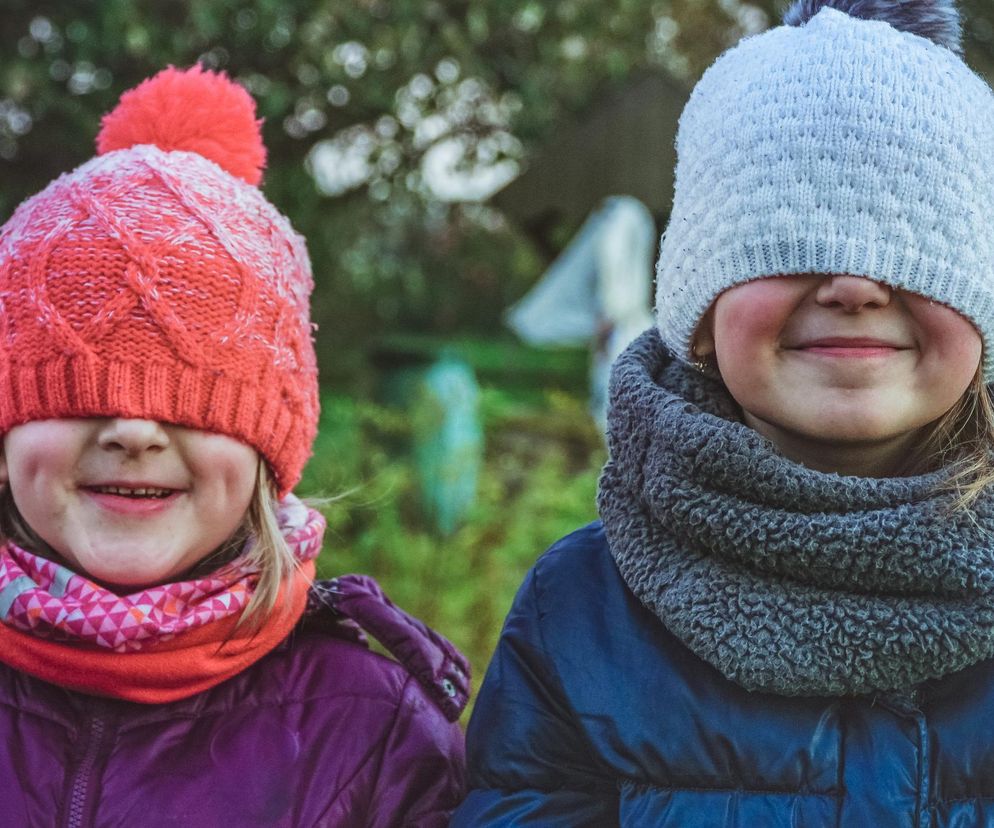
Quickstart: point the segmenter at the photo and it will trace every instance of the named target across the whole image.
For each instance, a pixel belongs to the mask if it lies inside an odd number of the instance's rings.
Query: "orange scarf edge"
[[[241,672],[268,654],[286,638],[305,612],[308,590],[315,577],[314,561],[303,562],[292,580],[281,588],[276,604],[264,624],[255,633],[236,629],[240,616],[232,616],[176,636],[169,640],[140,651],[123,653],[42,639],[0,623],[0,660],[15,669],[56,685],[87,694],[110,697],[146,704],[160,704],[187,698],[217,685]]]

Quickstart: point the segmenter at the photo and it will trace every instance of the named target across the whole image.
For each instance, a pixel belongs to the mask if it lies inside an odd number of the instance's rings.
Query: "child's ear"
[[[702,318],[698,326],[692,339],[691,349],[694,357],[706,357],[715,354],[715,346],[713,326],[713,305],[705,314]]]

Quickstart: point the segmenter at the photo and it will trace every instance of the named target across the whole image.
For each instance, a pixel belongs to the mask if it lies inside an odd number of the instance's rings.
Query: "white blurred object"
[[[603,428],[606,416],[608,379],[612,362],[635,337],[654,323],[650,304],[652,269],[656,248],[656,232],[651,213],[639,200],[629,196],[611,196],[588,217],[576,235],[528,294],[508,310],[505,320],[521,339],[532,345],[589,345],[592,351],[591,372],[591,412]]]

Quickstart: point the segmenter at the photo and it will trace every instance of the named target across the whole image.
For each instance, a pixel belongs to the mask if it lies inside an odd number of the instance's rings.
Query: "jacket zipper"
[[[929,778],[929,770],[930,760],[929,743],[925,716],[921,710],[915,709],[915,720],[918,727],[921,746],[920,754],[918,816],[917,821],[920,828],[930,828],[932,815],[928,805],[930,797]]]
[[[74,774],[68,806],[66,828],[82,828],[92,782],[94,768],[102,749],[107,725],[105,718],[99,715],[93,715],[89,717],[87,732],[88,740],[85,752]]]
[[[920,748],[918,752],[917,783],[917,791],[914,824],[916,828],[931,828],[931,815],[928,804],[930,795],[929,780],[929,770],[930,756],[926,717],[918,705],[918,692],[914,691],[909,698],[895,694],[889,697],[881,697],[879,700],[883,706],[889,709],[895,714],[913,721],[917,729]]]

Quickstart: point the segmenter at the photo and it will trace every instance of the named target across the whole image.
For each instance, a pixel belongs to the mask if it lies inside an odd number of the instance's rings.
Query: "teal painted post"
[[[411,404],[413,455],[426,515],[441,533],[449,534],[457,528],[475,502],[484,444],[479,408],[480,391],[474,373],[468,364],[452,356],[444,355],[424,371]]]

